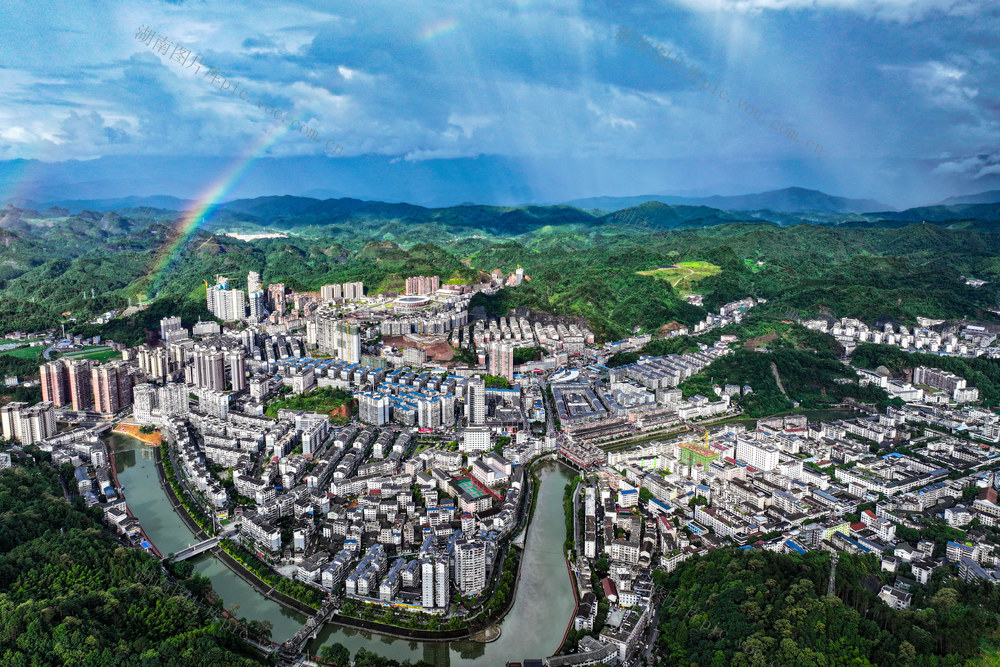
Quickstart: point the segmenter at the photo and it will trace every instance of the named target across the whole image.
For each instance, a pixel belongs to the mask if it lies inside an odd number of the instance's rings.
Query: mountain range
[[[738,221],[764,221],[784,225],[807,223],[818,224],[858,224],[900,222],[1000,221],[1000,190],[953,197],[936,204],[897,211],[875,200],[846,198],[799,186],[738,196],[687,197],[668,195],[650,195],[630,197],[599,197],[571,200],[559,205],[493,206],[473,204],[434,208],[407,203],[394,203],[353,198],[320,198],[329,191],[313,189],[319,197],[282,195],[232,200],[217,206],[208,223],[218,225],[238,223],[253,226],[275,226],[287,228],[318,225],[353,219],[405,220],[424,223],[466,221],[475,224],[495,215],[506,219],[499,226],[511,234],[523,224],[512,224],[519,216],[524,224],[552,224],[556,222],[582,222],[605,218],[608,213],[655,203],[666,208],[642,209],[656,211],[657,222],[670,228],[686,226],[695,220],[699,226]],[[18,209],[40,211],[39,217],[74,215],[86,211],[102,212],[115,211],[132,217],[136,209],[150,207],[165,212],[182,212],[193,205],[193,201],[167,195],[110,198],[32,200],[14,197],[5,203]]]
[[[849,199],[799,187],[791,187],[767,192],[735,196],[684,197],[665,195],[652,195],[633,197],[598,197],[574,200],[564,203],[580,208],[613,211],[634,206],[651,201],[672,205],[703,206],[729,211],[748,211],[767,210],[786,213],[811,212],[846,213],[862,213],[887,210],[891,208],[872,199]]]

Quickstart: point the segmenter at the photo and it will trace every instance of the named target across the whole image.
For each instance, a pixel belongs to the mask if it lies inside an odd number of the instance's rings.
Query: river
[[[572,587],[562,553],[565,531],[562,503],[564,486],[573,476],[567,467],[554,462],[545,462],[535,469],[541,480],[535,513],[528,533],[514,605],[502,623],[502,637],[489,644],[467,641],[445,642],[422,642],[398,639],[330,624],[308,645],[309,653],[317,654],[322,645],[339,642],[355,653],[360,646],[395,660],[424,660],[438,667],[472,664],[502,664],[527,658],[543,658],[555,652],[572,616],[575,605]],[[147,535],[162,553],[169,554],[197,541],[171,507],[157,479],[151,448],[136,439],[120,434],[111,434],[109,441],[117,463],[119,480],[130,508],[141,523]],[[304,617],[261,595],[210,553],[191,559],[196,570],[209,578],[227,608],[238,605],[237,615],[273,623],[273,640],[280,642],[292,636],[304,622]]]

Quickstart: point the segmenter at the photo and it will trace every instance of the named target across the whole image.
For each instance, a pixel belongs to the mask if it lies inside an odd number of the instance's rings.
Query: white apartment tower
[[[0,408],[0,422],[2,422],[2,432],[5,439],[18,439],[22,445],[30,445],[56,434],[56,427],[54,405],[50,402],[41,402],[32,406],[22,402],[12,402]]]
[[[261,290],[262,286],[260,274],[254,271],[249,271],[247,278],[247,292],[252,294]]]
[[[478,595],[486,586],[486,546],[484,542],[477,540],[462,538],[455,542],[455,561],[456,565],[455,574],[456,585],[463,596]]]
[[[486,390],[484,380],[480,377],[473,377],[468,380],[467,385],[466,408],[466,415],[469,425],[480,425],[485,424],[486,418]]]

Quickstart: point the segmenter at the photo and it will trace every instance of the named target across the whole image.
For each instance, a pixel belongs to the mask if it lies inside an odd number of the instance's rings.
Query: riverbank
[[[148,445],[159,447],[163,441],[163,437],[159,432],[147,433],[142,433],[139,425],[123,422],[114,426],[112,430],[114,432],[129,436]]]
[[[511,553],[516,553],[517,559],[508,597],[503,607],[484,617],[477,614],[466,627],[449,630],[412,629],[371,620],[337,614],[332,617],[327,622],[355,629],[370,631],[395,638],[437,642],[447,642],[465,640],[486,644],[497,641],[502,635],[500,625],[514,605],[520,584],[523,559],[523,549],[519,549],[513,537],[509,540],[508,551],[499,565],[500,569],[495,571],[494,596],[503,574],[503,568]],[[526,470],[525,478],[526,484],[530,484],[528,491],[536,492],[523,494],[523,502],[528,503],[537,497],[537,483],[527,482],[534,477]],[[490,601],[486,600],[480,604],[480,609]],[[525,515],[530,508],[524,508]]]
[[[491,632],[503,619],[513,606],[520,578],[521,558],[517,560],[514,584],[504,608],[484,618],[475,617],[470,625],[452,630],[434,630],[414,629],[338,614],[326,622],[349,628],[373,632],[401,639],[446,642],[468,639],[481,634],[489,635],[494,642],[499,636],[499,632]],[[288,609],[309,616],[315,614],[317,610],[279,591],[233,557],[222,548],[211,549],[212,554],[237,576],[245,582],[259,594]],[[158,478],[175,512],[196,537],[205,539],[209,536],[200,529],[183,506],[172,487],[167,481],[159,447],[154,452],[154,462]],[[531,484],[529,491],[535,492],[535,484]],[[534,499],[534,493],[528,493],[527,497]]]
[[[275,589],[237,561],[221,547],[216,547],[209,552],[226,566],[231,571],[262,596],[292,611],[309,616],[315,613],[315,609]],[[196,538],[205,539],[209,537],[197,524],[180,502],[171,485],[167,482],[162,463],[161,449],[157,448],[154,452],[155,469],[161,485],[167,495],[174,511]]]
[[[180,498],[176,494],[167,479],[163,468],[162,461],[161,448],[157,447],[154,451],[154,459],[155,469],[161,486],[164,490],[175,512],[193,534],[196,537],[203,540],[210,537],[193,519],[183,505]]]
[[[562,651],[569,633],[573,628],[576,616],[579,612],[579,605],[580,601],[575,578],[572,570],[571,561],[567,557],[566,562],[567,571],[574,596],[575,606],[573,615],[570,619],[559,646],[552,655],[557,655]]]
[[[217,547],[210,552],[227,566],[230,570],[244,581],[260,594],[290,610],[309,616],[315,614],[317,610],[281,592],[276,590],[236,560],[221,547]]]

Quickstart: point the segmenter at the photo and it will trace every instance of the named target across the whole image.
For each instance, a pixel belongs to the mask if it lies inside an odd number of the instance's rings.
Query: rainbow
[[[262,137],[256,144],[251,146],[244,155],[237,159],[209,186],[199,195],[194,206],[185,213],[174,225],[175,235],[159,249],[149,274],[151,287],[156,283],[182,251],[183,247],[207,216],[222,203],[222,199],[239,181],[251,164],[260,157],[283,136],[289,131],[289,125],[283,123],[264,133]]]
[[[419,41],[426,43],[432,42],[436,39],[454,31],[458,28],[459,22],[456,18],[448,17],[433,22],[424,26],[418,33]]]

